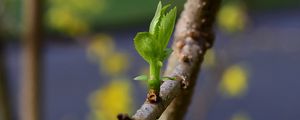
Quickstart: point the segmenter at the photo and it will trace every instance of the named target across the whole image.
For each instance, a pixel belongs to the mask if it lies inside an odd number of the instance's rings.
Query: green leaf
[[[161,15],[161,11],[162,7],[161,0],[158,4],[155,14],[150,24],[149,32],[153,34],[155,33],[155,31],[157,24],[159,21]]]
[[[163,65],[163,61],[172,53],[172,49],[166,48],[172,34],[174,28],[176,17],[177,8],[175,7],[168,12],[166,12],[171,5],[170,4],[163,6],[162,6],[161,2],[159,2],[154,17],[151,22],[149,30],[149,32],[140,32],[135,36],[134,41],[135,47],[139,54],[149,63],[150,67],[150,72],[151,80],[148,80],[148,84],[151,90],[152,89],[158,89],[159,91],[160,80],[169,79],[167,80],[172,80],[175,78],[167,77],[160,78],[160,70]],[[145,76],[140,76],[135,78],[137,80],[145,80],[149,77]]]
[[[174,77],[162,77],[161,79],[162,81],[171,80],[176,80],[176,78]]]
[[[158,38],[161,42],[161,47],[162,49],[166,48],[172,34],[174,28],[176,17],[177,8],[175,6],[174,8],[170,10],[167,14],[162,16],[159,27]]]
[[[134,78],[134,80],[136,80],[147,81],[148,80],[148,76],[146,75],[141,75]]]
[[[150,25],[149,32],[153,37],[154,40],[153,41],[152,47],[156,47],[154,48],[155,52],[155,57],[159,57],[157,59],[161,60],[162,61],[167,57],[170,55],[166,53],[164,49],[166,48],[172,34],[174,27],[176,18],[176,14],[177,10],[176,7],[172,9],[166,14],[167,9],[172,5],[169,4],[162,7],[161,2],[159,2],[155,15]]]
[[[158,29],[159,29],[158,27],[160,23],[162,16],[163,15],[164,15],[166,11],[171,5],[169,4],[165,5],[162,9],[161,1],[160,1],[157,7],[156,13],[155,14],[152,20],[150,25],[149,32],[154,35],[157,35],[159,31]]]
[[[161,61],[163,61],[170,56],[170,54],[174,51],[170,48],[166,48],[164,51],[164,52],[161,57]]]
[[[135,47],[139,54],[149,63],[154,59],[157,53],[155,50],[156,48],[154,44],[154,40],[152,35],[148,32],[140,32],[135,36],[134,41]]]

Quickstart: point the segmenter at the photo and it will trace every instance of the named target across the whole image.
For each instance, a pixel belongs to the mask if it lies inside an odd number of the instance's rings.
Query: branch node
[[[185,80],[181,81],[181,88],[186,89],[188,88],[189,84],[189,82]]]
[[[147,95],[147,102],[154,104],[154,103],[158,103],[160,100],[159,93],[152,89],[150,89]]]
[[[189,62],[189,56],[184,54],[181,54],[180,56],[180,60],[183,62],[187,62],[185,63]]]
[[[187,80],[187,76],[183,75],[177,75],[176,78],[180,81],[181,85],[182,90],[183,89],[187,89],[189,85],[189,81]]]

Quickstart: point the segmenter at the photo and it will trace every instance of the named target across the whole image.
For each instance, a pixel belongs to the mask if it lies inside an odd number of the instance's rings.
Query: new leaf
[[[156,45],[154,43],[154,39],[153,35],[152,35],[148,32],[140,32],[135,36],[134,41],[135,47],[138,52],[144,59],[145,60],[149,63],[154,59],[156,54],[155,51],[155,47],[152,46]]]
[[[135,78],[137,80],[143,80],[148,79],[148,83],[150,87],[150,89],[154,89],[155,91],[159,91],[159,87],[161,79],[160,76],[160,70],[163,64],[163,61],[172,53],[172,49],[167,48],[168,43],[172,34],[174,27],[176,18],[176,14],[177,10],[176,7],[173,8],[167,12],[168,8],[172,5],[169,4],[164,6],[162,6],[161,2],[159,2],[154,17],[151,22],[149,29],[149,32],[140,32],[135,36],[134,41],[135,47],[138,52],[143,58],[146,61],[150,64],[150,73],[149,77],[143,75]]]

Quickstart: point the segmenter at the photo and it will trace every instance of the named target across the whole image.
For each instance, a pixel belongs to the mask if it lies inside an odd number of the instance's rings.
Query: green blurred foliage
[[[149,23],[154,13],[156,5],[159,0],[127,0],[125,1],[119,0],[55,0],[44,0],[45,6],[45,15],[45,23],[46,29],[56,33],[63,33],[69,35],[75,35],[87,33],[97,30],[112,28],[117,29],[115,28],[138,26],[143,24]],[[2,28],[6,32],[5,35],[19,35],[21,30],[22,5],[24,1],[18,0],[1,0],[0,6],[2,10],[0,24]],[[284,8],[300,8],[300,0],[287,0],[283,1],[273,0],[246,0],[241,2],[246,4],[246,8],[250,11],[272,10]],[[182,9],[185,0],[174,0],[176,6],[178,7],[179,11]],[[229,2],[235,2],[241,0],[226,0],[222,2],[225,4]],[[162,0],[165,2],[168,0]]]
[[[19,0],[0,0],[0,30],[1,34],[5,35],[6,36],[13,36],[17,35],[20,31],[21,21],[21,11],[20,13],[21,7],[21,1]]]
[[[148,21],[152,16],[155,10],[155,6],[158,1],[152,0],[140,1],[142,0],[128,0],[124,1],[116,0],[88,0],[90,1],[82,0],[51,0],[47,4],[48,8],[46,12],[46,23],[48,27],[59,32],[62,32],[72,36],[74,35],[83,34],[89,32],[90,30],[101,29],[102,27],[127,26],[139,24],[145,21]],[[179,0],[181,5],[183,2],[183,0]]]
[[[94,17],[102,13],[103,10],[105,6],[105,1],[107,0],[88,0],[90,1],[82,0],[50,0],[48,3],[49,7],[47,11],[46,12],[46,22],[48,26],[49,27],[53,29],[70,35],[74,35],[88,32],[90,27],[90,23],[93,23]]]
[[[69,35],[75,35],[87,33],[91,31],[102,29],[115,28],[134,26],[140,25],[150,21],[153,16],[158,0],[128,0],[124,1],[116,0],[55,0],[46,0],[44,6],[45,6],[44,13],[45,11],[44,22],[47,30],[57,33],[63,33]],[[2,20],[1,25],[9,26],[10,29],[4,29],[12,33],[18,33],[14,35],[16,35],[20,32],[22,24],[22,7],[23,1],[19,0],[2,0],[1,3],[2,7],[0,9],[4,8],[5,9],[3,13],[5,17],[1,17]],[[181,9],[185,0],[184,0],[176,0],[175,2]]]

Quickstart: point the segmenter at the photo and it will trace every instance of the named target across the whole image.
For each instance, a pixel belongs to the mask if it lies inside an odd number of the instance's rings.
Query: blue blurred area
[[[300,35],[300,22],[299,12],[295,11],[282,11],[277,13],[272,12],[258,13],[250,15],[251,27],[246,30],[242,33],[236,36],[228,37],[222,33],[218,32],[217,38],[215,46],[218,52],[222,53],[219,48],[225,45],[231,44],[230,41],[236,42],[230,50],[231,63],[248,63],[250,70],[250,76],[248,92],[241,98],[229,99],[222,97],[219,92],[208,107],[207,115],[204,116],[209,120],[230,119],[233,113],[242,111],[247,112],[251,120],[286,120],[299,119],[300,106],[297,101],[300,97],[297,91],[299,91],[299,69],[300,65],[298,62],[300,59],[300,51],[299,47],[300,43],[299,39]],[[192,116],[197,116],[200,112],[195,112],[199,107],[199,99],[202,95],[196,92],[193,103],[188,116],[187,119],[197,119]],[[207,74],[207,72],[203,71],[196,91],[201,91],[200,87],[203,80]]]

